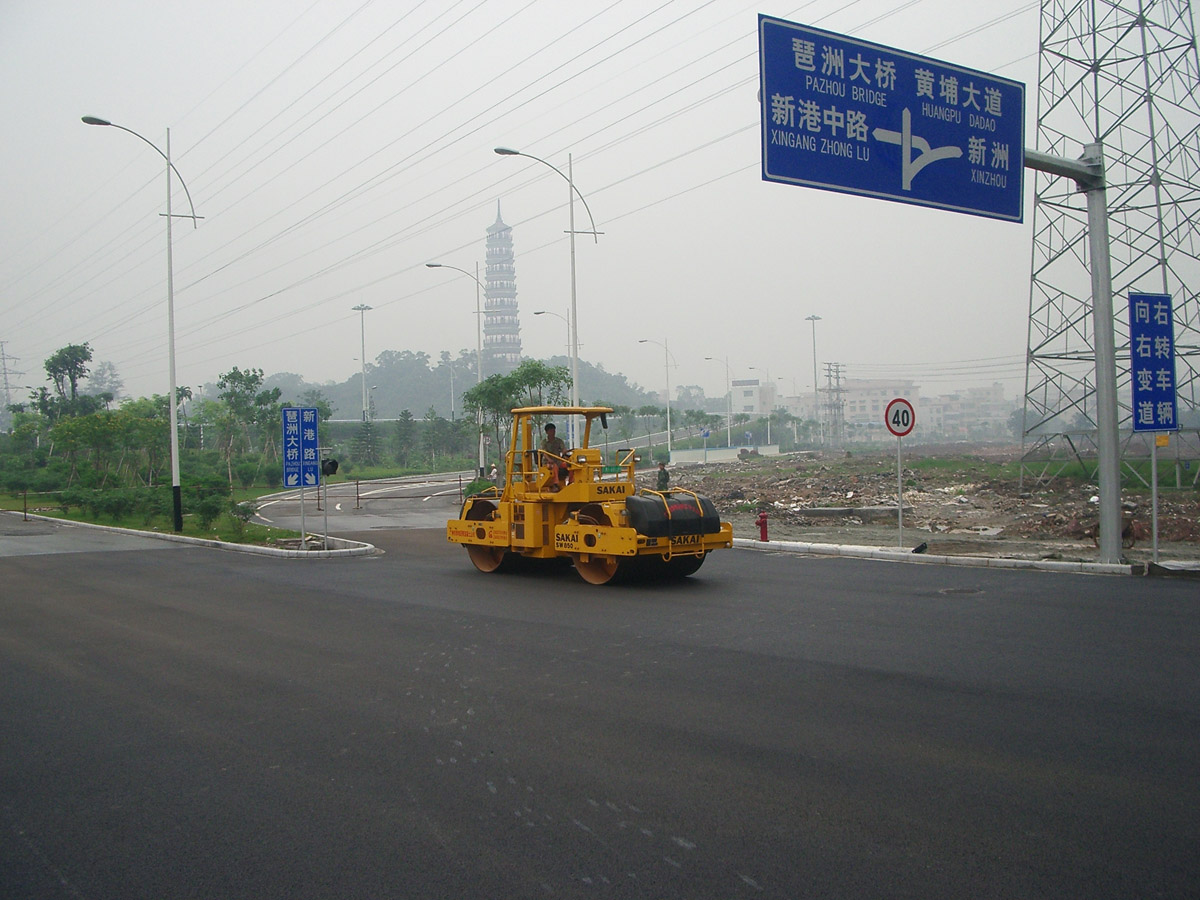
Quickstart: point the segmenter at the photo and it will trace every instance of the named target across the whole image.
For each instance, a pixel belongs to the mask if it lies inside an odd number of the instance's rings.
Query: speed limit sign
[[[885,413],[885,423],[888,429],[894,436],[901,438],[910,434],[915,426],[915,413],[910,402],[903,398],[896,398],[888,403]]]

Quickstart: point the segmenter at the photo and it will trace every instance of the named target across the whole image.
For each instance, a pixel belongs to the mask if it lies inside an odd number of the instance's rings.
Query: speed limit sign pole
[[[903,547],[903,493],[902,470],[902,439],[911,433],[915,425],[915,413],[910,402],[903,398],[894,398],[887,406],[885,412],[885,424],[888,429],[897,439],[898,518],[898,547]]]

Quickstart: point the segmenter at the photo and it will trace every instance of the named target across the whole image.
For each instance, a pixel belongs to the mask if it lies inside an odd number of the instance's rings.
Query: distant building
[[[915,411],[921,406],[920,387],[910,380],[876,380],[847,378],[844,382],[843,402],[844,420],[846,427],[846,440],[850,442],[867,442],[883,440],[889,437],[884,420],[887,405],[895,398],[902,398],[911,403]],[[918,413],[917,421],[923,427],[927,424],[924,418]]]
[[[752,379],[734,379],[731,383],[731,402],[733,414],[748,414],[754,416],[767,416],[776,408],[776,389],[773,383],[762,383],[758,378]]]
[[[917,410],[918,424],[927,423],[930,432],[948,439],[962,439],[986,437],[1011,437],[1008,427],[1009,419],[1015,406],[1005,399],[1002,383],[995,383],[989,388],[969,388],[961,392],[943,395],[922,401]]]
[[[822,386],[817,404],[820,416],[814,415],[814,398],[811,393],[779,398],[778,405],[802,420],[819,419],[824,440],[836,443],[878,443],[893,440],[886,428],[884,414],[889,402],[896,398],[904,398],[912,404],[916,412],[917,426],[910,440],[916,442],[950,440],[1010,438],[1009,420],[1015,407],[1014,401],[1005,397],[1003,384],[997,382],[988,387],[977,387],[935,396],[925,396],[916,382],[905,379],[885,380],[843,378],[834,389],[829,385]],[[830,425],[839,419],[832,415],[835,403],[844,426],[844,436],[835,441],[837,433]],[[735,390],[735,412],[739,411],[737,406],[738,396]]]
[[[483,334],[483,362],[484,376],[509,373],[519,365],[521,357],[521,347],[512,234],[512,228],[504,223],[501,216],[499,200],[497,203],[497,220],[487,229],[486,246],[485,300]]]

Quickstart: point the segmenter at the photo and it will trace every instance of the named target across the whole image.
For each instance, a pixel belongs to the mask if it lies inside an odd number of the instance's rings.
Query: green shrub
[[[134,492],[126,490],[91,491],[85,504],[95,519],[106,517],[117,523],[132,511],[137,503],[137,498]]]
[[[486,491],[497,487],[491,481],[485,478],[478,478],[465,487],[464,492],[464,496],[469,496]]]
[[[166,518],[173,515],[173,501],[170,489],[160,487],[146,490],[140,493],[137,511],[141,513],[143,525],[149,525],[157,518]]]
[[[253,485],[259,469],[259,463],[257,458],[247,458],[237,464],[234,468],[234,472],[235,480],[239,483],[242,488],[247,489]]]
[[[229,496],[230,488],[227,480],[222,475],[215,472],[210,472],[201,475],[188,483],[188,487],[195,497],[200,500],[213,495]]]
[[[207,531],[212,525],[225,511],[227,507],[226,499],[221,495],[213,493],[204,497],[194,505],[194,512],[202,528]]]
[[[229,506],[229,515],[234,535],[239,539],[244,535],[247,525],[254,516],[257,508],[255,503],[247,501],[231,502]]]
[[[70,488],[57,493],[57,506],[61,511],[65,515],[69,514],[71,507],[82,509],[86,501],[86,493],[76,488]]]

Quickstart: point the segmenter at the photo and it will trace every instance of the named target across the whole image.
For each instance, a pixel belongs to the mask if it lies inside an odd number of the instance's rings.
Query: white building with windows
[[[731,407],[734,415],[743,414],[754,416],[766,416],[776,408],[777,392],[774,384],[763,382],[756,378],[754,379],[736,379],[731,382]]]

